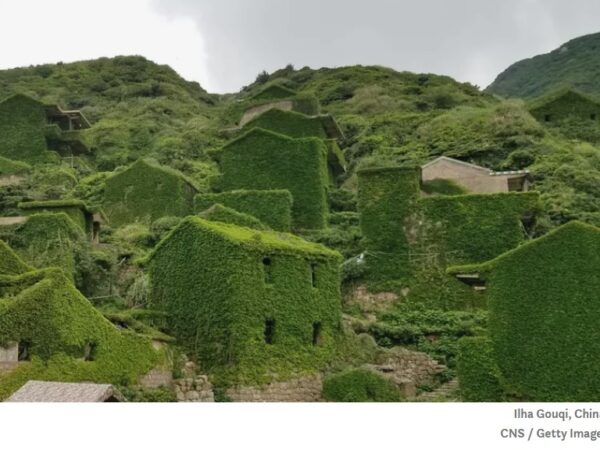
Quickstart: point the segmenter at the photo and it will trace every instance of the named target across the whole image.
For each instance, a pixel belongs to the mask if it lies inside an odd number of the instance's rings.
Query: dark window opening
[[[590,119],[593,120],[597,120],[597,115],[596,113],[592,113],[590,116]]]
[[[319,322],[314,322],[312,328],[312,342],[313,346],[317,346],[321,344],[321,338],[322,324]]]
[[[265,283],[272,283],[272,263],[271,258],[267,257],[264,257],[262,261],[263,265],[264,277]]]
[[[316,287],[317,285],[317,277],[316,272],[317,264],[315,263],[311,263],[311,281],[312,287]]]
[[[550,122],[551,120],[551,115],[547,114],[544,117],[545,122]]]
[[[84,349],[84,360],[87,361],[95,361],[96,359],[97,348],[97,344],[93,343],[87,343]]]
[[[266,344],[272,344],[274,343],[275,333],[275,320],[273,319],[267,319],[265,322],[264,338]]]
[[[28,361],[31,359],[31,355],[30,350],[31,345],[29,342],[25,341],[23,342],[19,342],[18,347],[18,361]]]
[[[92,225],[92,239],[94,243],[98,243],[99,241],[100,229],[101,225],[100,222],[96,221],[94,221]]]

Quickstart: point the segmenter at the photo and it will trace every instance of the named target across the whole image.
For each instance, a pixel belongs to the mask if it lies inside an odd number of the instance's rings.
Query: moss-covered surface
[[[33,269],[25,263],[4,241],[0,240],[0,275],[18,275],[27,272]]]
[[[185,216],[191,214],[193,210],[193,198],[197,191],[193,184],[180,173],[172,169],[155,164],[147,160],[141,159],[126,169],[106,179],[104,192],[103,209],[108,217],[111,225],[114,227],[134,222],[150,223],[158,218],[168,216]]]
[[[600,229],[578,222],[571,222],[544,236],[521,246],[483,264],[452,267],[449,273],[478,273],[485,282],[489,299],[489,328],[495,356],[505,387],[517,397],[532,401],[598,401],[600,389],[600,331],[597,324],[600,319],[600,311],[597,300],[600,287],[597,269],[600,265]]]
[[[528,106],[529,111],[538,121],[570,138],[587,140],[593,142],[600,142],[600,102],[572,89],[562,89],[533,100]]]
[[[460,389],[460,393],[462,400],[472,402],[496,402],[505,400],[505,392],[500,382],[500,376],[491,341],[486,337],[479,336],[475,337],[465,337],[459,341],[458,370],[458,374]]]
[[[73,222],[80,226],[81,229],[88,232],[91,225],[91,213],[84,201],[76,200],[51,200],[49,201],[32,201],[19,203],[18,206],[26,215],[30,215],[42,213],[50,213],[54,214],[63,213],[67,214]]]
[[[22,258],[35,267],[40,269],[51,266],[60,267],[73,280],[77,278],[78,267],[76,263],[78,256],[82,250],[81,246],[85,245],[86,240],[84,232],[64,213],[53,214],[42,213],[29,216],[26,222],[17,227],[9,243]]]
[[[332,375],[326,378],[323,385],[323,398],[328,401],[339,402],[398,402],[402,400],[399,390],[393,383],[375,372],[367,369],[352,369],[341,373]]]
[[[223,191],[239,189],[286,189],[290,191],[294,199],[292,209],[293,227],[297,229],[316,229],[323,228],[327,225],[328,206],[327,199],[328,185],[327,160],[328,149],[322,140],[315,138],[295,139],[265,130],[256,128],[229,143],[216,155],[223,174],[216,186]]]
[[[248,130],[255,128],[261,128],[296,138],[311,137],[315,137],[325,139],[329,137],[324,127],[320,116],[309,116],[292,111],[284,111],[277,109],[272,109],[265,112],[249,122],[243,127]]]
[[[420,174],[418,169],[397,167],[363,169],[359,171],[358,209],[361,215],[361,227],[367,252],[368,279],[374,289],[391,288],[395,281],[404,287],[410,286],[413,298],[421,295],[439,299],[448,306],[452,297],[462,297],[468,304],[476,301],[468,290],[446,277],[445,269],[448,265],[472,262],[483,262],[517,246],[527,238],[522,219],[527,218],[532,219],[539,208],[539,197],[537,193],[510,193],[479,195],[464,195],[421,197]]]
[[[358,175],[358,207],[360,214],[360,224],[364,240],[365,248],[372,254],[370,276],[373,281],[381,280],[400,279],[408,276],[411,272],[408,264],[409,242],[405,229],[411,216],[416,212],[420,193],[420,170],[416,168],[371,168],[359,170]]]
[[[203,211],[215,204],[218,203],[240,212],[254,216],[266,225],[277,231],[289,231],[291,227],[291,214],[293,202],[292,196],[288,190],[237,190],[214,194],[199,194],[194,197],[194,209],[197,213]]]
[[[29,97],[22,95],[15,95],[0,102],[0,137],[0,156],[14,160],[34,162],[44,157],[47,147],[43,128],[46,124],[46,116],[43,104]]]
[[[259,230],[264,230],[269,229],[259,220],[253,216],[240,212],[217,203],[202,212],[198,213],[198,216],[204,219],[237,225],[238,226],[246,227]]]
[[[268,100],[289,98],[294,97],[297,93],[293,90],[289,89],[282,85],[276,83],[272,83],[265,87],[259,92],[252,97],[255,100]]]
[[[160,354],[153,349],[149,339],[138,336],[132,333],[119,331],[79,293],[59,269],[48,269],[10,277],[0,277],[0,344],[15,342],[27,343],[31,360],[20,364],[18,368],[0,376],[0,399],[4,399],[30,379],[53,381],[86,381],[126,385],[136,383],[138,378],[160,362]],[[86,352],[91,354],[87,361],[84,357]]]
[[[0,176],[7,175],[13,175],[22,174],[27,172],[31,170],[31,166],[28,164],[21,161],[16,161],[8,159],[4,157],[0,156]]]
[[[334,342],[341,329],[340,318],[339,264],[341,259],[338,253],[288,234],[260,231],[188,217],[155,248],[148,261],[151,284],[151,307],[167,312],[170,329],[182,344],[197,355],[203,367],[219,379],[258,383],[270,380],[274,375],[281,376],[319,369],[334,355]]]

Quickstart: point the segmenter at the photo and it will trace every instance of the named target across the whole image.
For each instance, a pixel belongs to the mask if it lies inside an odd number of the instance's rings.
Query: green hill
[[[600,96],[600,33],[583,36],[572,40],[551,52],[520,61],[512,65],[499,75],[496,79],[485,91],[506,97],[513,97],[532,98],[553,90],[568,86],[573,87],[585,93]]]

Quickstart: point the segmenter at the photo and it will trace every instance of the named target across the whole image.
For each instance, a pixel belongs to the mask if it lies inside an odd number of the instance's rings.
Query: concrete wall
[[[261,105],[251,108],[244,113],[239,123],[239,127],[242,127],[254,118],[271,109],[279,109],[285,111],[291,111],[293,108],[293,102],[289,100],[284,100],[286,101],[281,101],[269,103]]]
[[[26,222],[27,218],[28,217],[20,216],[16,216],[14,217],[0,217],[0,226],[7,226],[21,224]]]
[[[503,175],[498,175],[492,176],[484,169],[480,169],[456,162],[447,160],[440,160],[422,168],[422,179],[424,182],[436,179],[442,179],[451,180],[467,189],[470,193],[493,193],[508,192],[508,177]]]

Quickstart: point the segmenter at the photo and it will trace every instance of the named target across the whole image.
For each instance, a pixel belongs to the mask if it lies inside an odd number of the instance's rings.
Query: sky
[[[589,33],[600,32],[600,2],[594,0],[262,0],[0,0],[0,69],[62,61],[66,62],[109,56],[137,54],[172,67],[186,79],[197,81],[210,92],[234,92],[251,83],[262,70],[273,71],[291,63],[296,67],[334,67],[355,64],[377,64],[400,70],[443,74],[484,87],[491,83],[497,74],[516,61],[553,50],[568,40]]]

